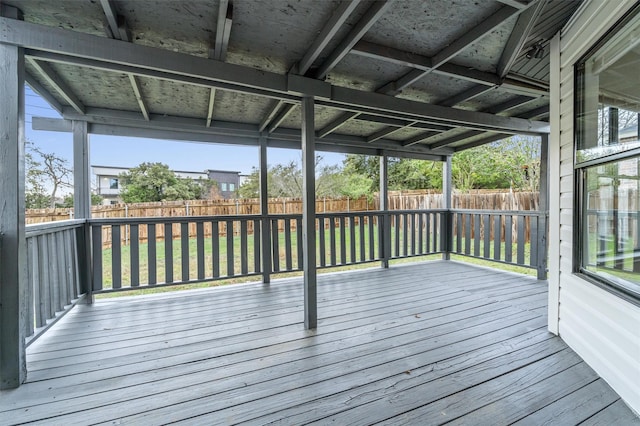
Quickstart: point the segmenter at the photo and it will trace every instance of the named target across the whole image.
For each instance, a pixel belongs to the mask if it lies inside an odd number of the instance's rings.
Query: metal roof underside
[[[27,83],[70,120],[87,120],[93,133],[169,138],[209,142],[256,144],[259,136],[267,138],[269,146],[300,147],[300,96],[313,95],[316,100],[315,126],[318,149],[439,159],[453,152],[504,138],[512,134],[544,132],[549,110],[549,39],[563,26],[578,7],[581,1],[563,0],[405,0],[401,1],[233,0],[184,1],[112,0],[67,1],[33,0],[2,0],[3,4],[20,9],[24,22],[2,18],[0,41],[25,47]],[[34,128],[68,131],[70,123],[47,119],[34,119]]]

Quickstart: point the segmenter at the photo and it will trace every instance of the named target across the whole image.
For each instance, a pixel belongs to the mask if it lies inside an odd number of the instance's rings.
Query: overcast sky
[[[258,167],[258,147],[252,147],[215,144],[193,143],[148,139],[90,135],[90,153],[92,165],[123,167],[133,167],[143,162],[161,162],[167,164],[172,170],[201,171],[212,169],[238,171],[244,174],[250,174],[252,167]],[[48,104],[26,86],[26,138],[46,152],[52,152],[68,160],[70,167],[72,163],[72,137],[70,133],[34,131],[31,127],[31,116],[60,117]],[[268,165],[287,163],[292,160],[300,162],[300,150],[268,149]],[[321,152],[324,165],[341,163],[344,156],[340,154]]]

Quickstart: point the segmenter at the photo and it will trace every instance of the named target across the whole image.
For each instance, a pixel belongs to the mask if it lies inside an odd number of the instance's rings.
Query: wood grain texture
[[[448,260],[318,276],[318,329],[304,330],[301,278],[277,280],[265,287],[262,283],[150,295],[98,300],[94,305],[79,305],[28,349],[29,382],[17,390],[0,394],[0,424],[31,422],[55,424],[107,423],[138,424],[180,423],[185,424],[325,424],[335,419],[336,424],[409,423],[507,424],[518,421],[555,419],[590,420],[597,425],[609,419],[635,419],[617,397],[563,342],[546,331],[546,287],[535,278],[485,269]]]

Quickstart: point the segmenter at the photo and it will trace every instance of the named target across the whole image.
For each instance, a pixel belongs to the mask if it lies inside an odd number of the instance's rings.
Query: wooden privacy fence
[[[232,200],[202,200],[110,205],[92,207],[92,218],[97,219],[145,217],[224,216],[255,215],[260,214],[259,199],[234,199]],[[484,190],[479,190],[472,193],[454,193],[452,197],[452,209],[515,210],[526,211],[538,209],[538,193],[528,192],[500,192]],[[433,191],[414,190],[412,191],[391,191],[388,198],[389,210],[423,210],[440,209],[443,205],[441,193]],[[326,213],[359,212],[379,210],[379,199],[377,194],[370,199],[363,197],[357,199],[343,198],[322,198],[316,200],[316,210],[317,214]],[[71,219],[73,215],[73,209],[29,209],[26,213],[26,224],[33,224]],[[302,214],[302,200],[297,198],[269,199],[269,214]],[[111,238],[106,232],[101,240],[106,244],[110,244]],[[141,230],[139,238],[146,242],[147,236],[145,231]],[[128,240],[128,232],[123,232],[121,238],[125,244]],[[191,236],[195,236],[195,226],[189,226]],[[221,229],[222,235],[226,234],[226,229]],[[249,232],[253,232],[253,228],[249,226]],[[163,237],[162,233],[156,237]],[[234,228],[236,235],[238,230]]]

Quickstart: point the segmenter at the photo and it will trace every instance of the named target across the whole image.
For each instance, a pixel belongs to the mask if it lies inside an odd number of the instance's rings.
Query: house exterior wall
[[[209,179],[214,180],[217,184],[221,194],[225,199],[234,198],[236,197],[237,191],[240,185],[240,172],[234,171],[212,170],[207,170],[208,175]]]
[[[637,2],[630,0],[605,1],[599,0],[587,0],[559,35],[551,43],[551,115],[550,176],[551,183],[549,230],[550,249],[549,254],[549,330],[557,334],[611,385],[632,409],[640,413],[640,308],[603,289],[584,280],[573,274],[574,234],[574,64]]]
[[[103,204],[108,205],[114,203],[121,203],[120,193],[121,189],[119,181],[119,175],[122,173],[128,172],[131,168],[102,166],[92,166],[92,172],[96,177],[96,193],[103,197]],[[180,171],[174,171],[174,173],[177,177],[187,179],[208,179],[209,177],[208,173],[204,172]],[[115,183],[115,187],[112,187],[112,183]],[[237,174],[237,172],[230,172]]]

